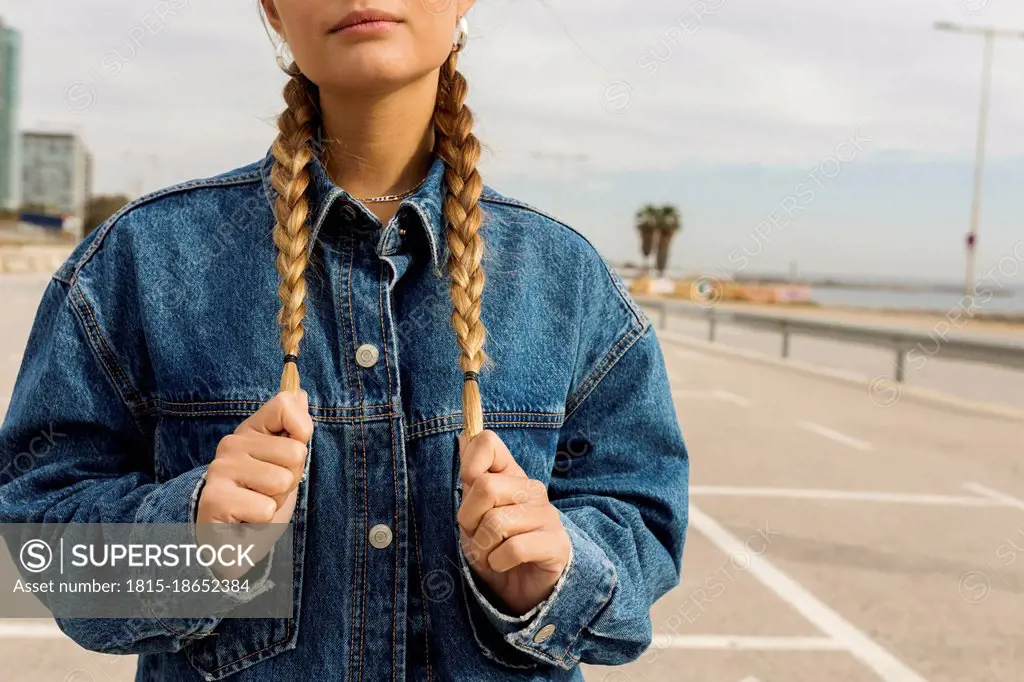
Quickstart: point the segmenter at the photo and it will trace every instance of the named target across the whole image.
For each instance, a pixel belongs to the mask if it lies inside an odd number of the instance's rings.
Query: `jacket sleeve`
[[[670,386],[661,349],[647,318],[636,308],[613,273],[618,296],[608,296],[589,309],[604,343],[585,346],[586,367],[567,403],[556,462],[549,487],[549,498],[558,509],[571,541],[571,559],[550,597],[531,612],[515,619],[501,612],[479,593],[476,599],[506,642],[533,659],[567,669],[579,663],[618,665],[637,659],[652,642],[651,605],[678,583],[687,522],[689,460],[672,403]]]
[[[121,394],[125,385],[124,374],[95,318],[88,296],[78,285],[56,278],[50,282],[42,298],[7,415],[0,431],[0,523],[192,523],[206,469],[204,465],[161,484],[155,482],[152,445]],[[210,634],[220,619],[56,619],[63,632],[85,648],[108,653],[141,653],[178,650],[189,638]]]

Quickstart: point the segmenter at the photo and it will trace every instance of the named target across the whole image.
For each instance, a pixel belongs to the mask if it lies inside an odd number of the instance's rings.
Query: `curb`
[[[656,329],[658,339],[672,343],[687,346],[693,349],[741,360],[792,370],[807,375],[861,387],[870,393],[873,379],[860,374],[796,360],[777,358],[758,352],[705,341],[678,332]],[[1010,407],[961,398],[946,393],[900,384],[900,397],[907,397],[918,401],[1005,419],[1024,422],[1024,412]]]

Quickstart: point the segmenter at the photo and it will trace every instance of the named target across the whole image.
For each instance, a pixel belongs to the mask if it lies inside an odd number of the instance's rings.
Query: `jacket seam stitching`
[[[587,246],[600,258],[607,269],[607,264],[596,248],[584,234],[565,222],[527,203],[496,193],[490,196],[481,196],[480,203],[489,203],[516,208],[526,211],[547,219],[568,230],[582,239]]]
[[[391,397],[392,381],[387,334],[385,326],[384,293],[386,272],[383,259],[379,265],[378,297],[380,321],[381,341],[384,352],[388,396]],[[397,545],[395,551],[395,564],[394,597],[395,603],[392,615],[392,641],[393,645],[392,662],[392,679],[397,681],[398,662],[397,623],[399,604],[398,586],[399,582],[399,553]],[[396,533],[400,532],[401,526],[399,516],[398,468],[395,432],[395,420],[389,420],[390,430],[390,447],[392,455],[393,490],[395,505],[393,523]],[[402,542],[399,536],[399,544]]]
[[[261,180],[262,176],[260,170],[252,170],[242,174],[218,179],[212,178],[190,181],[169,187],[139,198],[123,207],[103,224],[98,230],[95,240],[75,264],[72,269],[71,280],[77,279],[79,273],[99,250],[113,226],[123,217],[133,210],[165,197],[197,189],[237,186],[252,184],[257,180]]]
[[[394,411],[386,413],[362,415],[320,416],[314,415],[310,417],[315,421],[341,423],[358,423],[395,418],[402,415]],[[252,413],[248,411],[239,409],[240,410],[222,410],[199,412],[185,412],[166,410],[160,410],[159,414],[167,416],[175,416],[200,418],[210,416],[244,416]]]
[[[76,285],[72,285],[68,291],[70,304],[75,313],[76,318],[86,334],[86,341],[97,358],[105,376],[131,417],[132,421],[141,433],[146,433],[139,420],[139,416],[132,404],[124,394],[123,390],[115,376],[110,364],[113,363],[118,372],[124,374],[102,336],[91,310],[83,294]],[[81,303],[85,308],[97,329],[93,330],[76,301],[76,295],[81,299]],[[127,389],[135,392],[125,378]],[[106,352],[98,346],[101,342],[106,349]]]
[[[541,655],[560,667],[568,669],[579,663],[580,659],[572,655],[570,651],[572,644],[576,642],[587,627],[587,623],[583,623],[580,627],[575,635],[571,637],[563,652],[557,658],[542,649],[532,647],[528,645],[524,645],[523,651]],[[593,612],[600,613],[612,598],[618,581],[618,575],[613,564],[611,584],[606,595]]]
[[[366,628],[368,584],[366,576],[369,559],[369,550],[363,542],[363,556],[361,578],[361,584],[362,592],[360,608],[360,624],[358,658],[358,681],[362,682],[363,676],[363,656],[365,645],[365,632]],[[359,422],[359,440],[362,451],[361,455],[363,475],[362,479],[363,491],[362,505],[363,509],[363,534],[368,533],[369,527],[368,498],[368,474],[367,470],[368,450],[368,438],[365,427],[364,422]],[[357,373],[357,384],[360,404],[363,400],[362,376]],[[351,278],[349,284],[349,315],[353,315]],[[357,340],[353,318],[352,323],[353,341]],[[350,279],[352,273],[350,269]]]
[[[424,619],[424,656],[427,672],[427,682],[432,682],[432,676],[430,660],[430,650],[429,637],[430,623],[428,606],[429,602],[426,592],[421,548],[418,527],[418,519],[415,509],[416,503],[413,491],[410,486],[409,495],[410,523],[412,527],[412,532],[418,571],[416,575],[419,579]]]
[[[489,412],[485,412],[485,421],[488,414],[495,416],[502,416],[506,415],[517,416],[529,416],[544,417],[561,420],[563,416],[561,413],[546,412],[508,411],[503,411]],[[412,424],[407,428],[411,431],[419,427],[435,422],[445,422],[462,417],[462,413],[458,412],[419,421]]]
[[[634,318],[638,326],[650,326],[638,306],[624,289],[620,280],[608,263],[600,254],[587,237],[570,225],[533,206],[515,199],[495,193],[491,196],[481,196],[480,201],[503,205],[527,211],[548,219],[572,232],[582,239],[599,257],[606,274],[611,281],[622,302]]]
[[[365,575],[365,566],[368,559],[368,553],[363,555],[364,547],[358,540],[360,533],[356,533],[356,550],[353,554],[352,576],[356,579],[358,566],[361,562],[363,567],[361,580],[362,598],[357,600],[355,593],[352,597],[351,617],[352,625],[350,639],[350,666],[355,674],[357,680],[361,679],[363,632],[365,625],[365,596],[366,592]],[[355,257],[355,247],[351,237],[347,243],[348,271],[347,280],[349,331],[352,347],[357,342],[352,303],[352,274]],[[365,439],[365,430],[360,427],[358,437],[353,436],[353,474],[358,471],[359,444],[361,439]],[[357,368],[351,375],[354,379],[353,383],[360,405],[362,404],[362,380]],[[359,604],[361,624],[359,628],[358,659],[356,655],[357,644],[355,623],[357,603]],[[362,500],[364,515],[361,532],[367,532],[367,515],[364,479],[364,493]],[[363,473],[365,478],[365,440],[363,440]],[[348,353],[345,353],[347,367],[349,362]],[[344,291],[340,299],[344,306]],[[353,479],[354,492],[357,480]]]
[[[532,426],[537,427],[560,428],[563,424],[533,422],[529,421],[493,421],[491,422],[485,422],[485,426]],[[411,434],[406,440],[411,441],[423,437],[449,431],[457,430],[460,425],[454,423],[435,427],[422,431],[416,434]]]
[[[636,320],[637,324],[643,326],[647,324],[645,317],[640,311],[638,306],[632,298],[624,288],[621,280],[611,268],[607,261],[602,258],[602,263],[606,273],[616,290],[621,300]]]
[[[210,406],[262,406],[267,401],[234,400],[212,401],[191,401],[187,402],[171,401],[155,398],[144,402],[153,403],[153,407],[162,411],[161,406],[197,407]],[[310,406],[310,409],[316,412],[356,412],[377,409],[390,409],[394,408],[394,403],[383,403],[360,407],[328,407]],[[205,414],[197,410],[188,414]]]
[[[182,632],[173,627],[165,618],[156,615],[151,606],[147,604],[148,609],[154,620],[170,634],[181,639],[200,639],[204,637],[219,624],[219,619],[210,619],[214,621],[212,627],[201,626],[196,632],[204,632],[207,634],[198,634],[195,632]],[[159,487],[146,495],[142,500],[136,510],[133,522],[139,524],[139,519],[150,500],[158,492]],[[194,505],[194,499],[190,503],[190,512]]]
[[[106,362],[111,364],[116,372],[124,383],[123,388],[131,394],[134,404],[142,402],[138,393],[131,384],[126,374],[117,361],[116,356],[103,334],[94,312],[80,286],[74,288],[92,324],[87,326],[87,330],[91,328],[90,337],[95,333],[95,338],[103,347]]]
[[[625,333],[596,367],[573,393],[567,401],[566,415],[567,419],[583,404],[618,361],[646,331],[646,325],[638,322]]]
[[[314,421],[333,423],[357,423],[361,424],[366,422],[379,421],[386,419],[391,419],[401,417],[400,413],[395,412],[371,415],[359,416],[323,417],[313,417]]]
[[[618,581],[618,573],[613,564],[610,563],[612,571],[612,580],[607,593],[604,599],[594,611],[595,614],[600,614],[610,601],[615,591]],[[578,631],[564,651],[560,659],[564,664],[566,658],[574,662],[568,666],[576,665],[579,661],[578,658],[569,653],[573,642],[578,640],[580,636],[587,627],[587,623],[583,623],[580,627]]]
[[[480,652],[487,658],[500,665],[516,670],[535,670],[538,666],[536,659],[523,663],[512,662],[487,645],[481,638],[473,616],[473,609],[467,587],[466,577],[462,570],[457,570],[458,580],[462,589],[456,588],[462,597],[467,623]],[[524,653],[517,647],[510,645],[514,650]]]
[[[284,638],[272,643],[257,651],[249,653],[234,660],[208,671],[211,674],[215,674],[229,667],[237,664],[248,659],[261,654],[282,644],[287,643],[291,636],[291,619],[284,619],[286,622],[286,632]],[[186,653],[193,664],[197,664],[194,658],[188,652]],[[198,667],[203,668],[200,664]]]

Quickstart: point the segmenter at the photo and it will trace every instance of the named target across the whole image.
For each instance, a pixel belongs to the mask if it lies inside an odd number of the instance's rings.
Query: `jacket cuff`
[[[136,524],[190,524],[189,537],[194,544],[198,544],[195,532],[199,498],[206,481],[208,465],[202,465],[161,484],[145,498],[139,509],[135,520]],[[251,577],[239,579],[249,581],[250,589],[246,591],[220,591],[216,593],[229,604],[228,609],[248,602],[271,589],[275,585],[270,578],[274,549],[272,547],[267,556],[250,571]],[[220,580],[209,567],[200,567],[201,579]],[[219,621],[219,616],[212,616]]]
[[[617,572],[602,548],[564,514],[560,512],[562,522],[570,539],[570,557],[566,567],[549,597],[529,612],[518,617],[505,614],[492,603],[478,586],[474,575],[461,551],[460,556],[463,572],[472,593],[491,623],[511,646],[535,659],[567,670],[579,663],[580,637],[584,628],[594,622],[613,594],[617,581]]]
[[[143,499],[135,518],[135,524],[195,524],[199,498],[208,468],[206,464],[178,476],[159,485]]]

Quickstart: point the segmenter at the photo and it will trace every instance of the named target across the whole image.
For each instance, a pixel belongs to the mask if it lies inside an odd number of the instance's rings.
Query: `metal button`
[[[556,629],[554,624],[547,624],[540,629],[535,635],[533,639],[534,643],[541,643],[549,639]]]
[[[369,344],[364,344],[359,346],[356,352],[356,360],[359,365],[364,368],[371,368],[376,364],[379,358],[379,352],[376,346]]]
[[[377,524],[370,529],[369,536],[370,544],[377,549],[382,549],[386,548],[391,544],[393,537],[393,533],[389,526],[382,524]]]
[[[399,228],[398,231],[398,235],[401,237],[405,237],[407,234],[407,230],[404,228]]]

